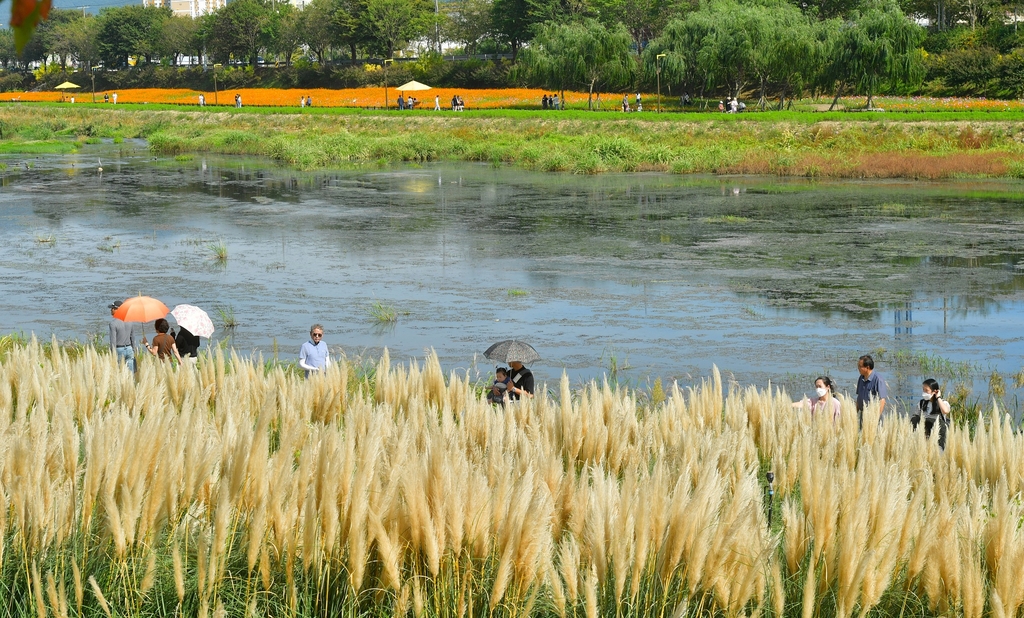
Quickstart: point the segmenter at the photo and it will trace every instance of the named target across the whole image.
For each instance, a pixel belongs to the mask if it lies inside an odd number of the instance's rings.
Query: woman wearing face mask
[[[919,405],[919,410],[911,418],[912,427],[916,430],[923,417],[924,419],[924,430],[926,439],[930,436],[933,429],[938,422],[938,445],[944,450],[950,411],[950,404],[941,398],[940,386],[935,379],[927,379],[922,384],[922,398]]]
[[[805,398],[792,404],[794,408],[806,408],[813,414],[825,410],[831,410],[833,419],[837,420],[840,414],[841,405],[838,399],[834,395],[834,383],[828,376],[821,376],[816,379],[814,384],[816,396],[809,399]]]

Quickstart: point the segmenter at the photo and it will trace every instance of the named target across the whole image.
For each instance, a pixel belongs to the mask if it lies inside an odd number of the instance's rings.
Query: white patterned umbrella
[[[174,309],[170,312],[179,326],[183,327],[193,334],[200,337],[210,338],[215,329],[211,319],[205,311],[195,306],[185,304],[181,304],[174,307]]]

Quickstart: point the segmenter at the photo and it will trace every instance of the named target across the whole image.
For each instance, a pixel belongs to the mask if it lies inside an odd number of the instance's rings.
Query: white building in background
[[[206,14],[212,13],[226,5],[226,0],[142,0],[143,6],[169,7],[174,15],[196,18]]]

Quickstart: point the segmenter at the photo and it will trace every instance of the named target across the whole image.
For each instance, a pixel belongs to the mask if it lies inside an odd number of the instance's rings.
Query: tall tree
[[[371,44],[375,50],[390,58],[394,57],[394,51],[412,39],[424,35],[433,23],[433,6],[425,0],[366,0],[362,18],[362,23],[371,39]]]
[[[368,31],[363,28],[363,17],[367,4],[362,0],[333,0],[333,7],[331,21],[335,37],[335,44],[349,48],[351,61],[354,65],[357,60],[357,48],[370,42],[371,38]]]
[[[480,42],[492,33],[492,0],[453,0],[445,4],[443,9],[446,15],[448,27],[446,33],[448,39],[463,44],[466,53],[474,53]]]
[[[655,38],[659,36],[670,18],[682,17],[696,6],[696,2],[689,0],[593,0],[594,6],[599,15],[600,21],[610,27],[618,23],[623,24],[632,37],[635,48],[640,52]]]
[[[520,60],[521,67],[529,79],[559,91],[564,102],[564,89],[575,87],[588,89],[588,108],[593,110],[593,95],[598,86],[620,87],[628,85],[634,75],[635,63],[631,57],[631,38],[623,26],[609,29],[595,20],[586,20],[580,23],[561,24],[549,22],[539,27],[537,35],[528,47],[523,50]]]
[[[277,23],[275,31],[275,35],[268,45],[269,52],[277,57],[283,57],[287,66],[291,66],[292,56],[303,42],[302,11],[289,3],[281,3],[277,8]]]
[[[263,0],[234,0],[215,13],[210,41],[216,53],[225,59],[229,56],[246,59],[253,67],[257,64],[260,53],[272,38],[275,24],[270,6]]]
[[[172,16],[162,22],[159,38],[159,51],[162,58],[166,58],[173,65],[177,65],[180,57],[188,55],[195,49],[194,40],[198,33],[200,23],[190,17],[180,16]]]
[[[335,4],[330,0],[313,0],[304,7],[300,13],[299,22],[300,41],[306,45],[316,58],[318,63],[325,66],[327,51],[338,38],[334,26],[334,18]]]
[[[15,47],[14,34],[13,30],[4,26],[0,26],[0,63],[5,69],[10,68],[11,64],[16,64],[18,60],[18,55]]]
[[[514,62],[518,59],[518,54],[523,44],[531,38],[535,21],[528,13],[527,0],[493,0],[491,15],[492,30],[499,41],[505,43],[511,48]]]
[[[784,105],[787,91],[802,81],[801,74],[814,71],[814,31],[811,21],[796,7],[783,1],[745,6],[743,11],[748,31],[752,37],[753,52],[751,65],[759,86],[759,105],[763,110],[766,105],[769,85],[774,83],[780,87],[780,106]]]
[[[852,86],[867,95],[867,107],[872,107],[874,97],[881,87],[919,82],[923,75],[922,61],[919,46],[924,37],[923,29],[909,20],[892,0],[877,0],[860,11],[852,12],[850,20],[837,29],[831,43],[829,54],[829,62],[823,75],[827,82],[834,87],[836,93],[832,106],[836,105],[844,87]]]
[[[154,54],[159,32],[158,24],[171,16],[170,9],[129,5],[104,10],[99,15],[98,51],[100,57],[108,67],[127,66],[129,56],[145,58],[148,63]]]
[[[51,13],[49,18],[38,29],[37,34],[48,57],[55,57],[60,64],[63,71],[67,71],[67,65],[74,57],[74,32],[76,24],[86,18],[80,11],[54,9]]]

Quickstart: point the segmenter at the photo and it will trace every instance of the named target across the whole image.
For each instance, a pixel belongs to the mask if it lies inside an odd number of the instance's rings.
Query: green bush
[[[992,94],[998,89],[998,85],[993,83],[998,74],[997,69],[997,52],[989,47],[982,47],[952,50],[943,54],[935,63],[933,69],[950,94],[961,96],[987,96]]]

